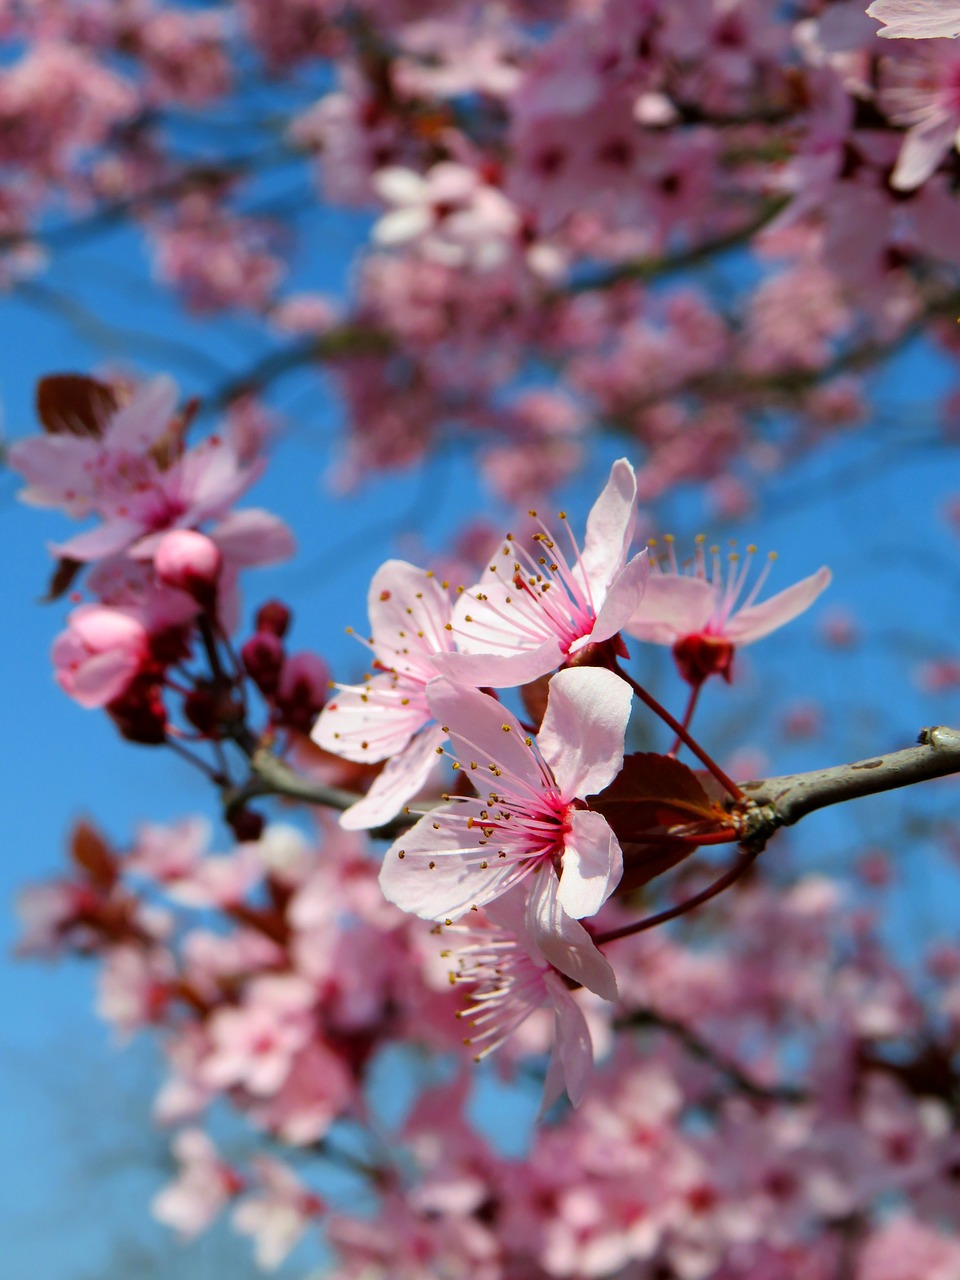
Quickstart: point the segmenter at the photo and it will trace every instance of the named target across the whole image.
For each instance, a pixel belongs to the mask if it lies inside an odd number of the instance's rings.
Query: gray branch
[[[916,746],[855,762],[807,772],[740,783],[747,800],[729,804],[743,822],[743,841],[750,849],[763,848],[778,828],[792,825],[808,814],[828,806],[954,774],[960,774],[960,730],[941,726],[921,729]],[[228,815],[258,796],[275,795],[343,811],[361,798],[359,794],[304,777],[263,747],[256,749],[250,758],[251,778],[243,785],[223,792],[224,807]],[[431,804],[418,804],[418,812],[404,812],[369,834],[390,839],[411,826]]]
[[[794,824],[809,813],[828,806],[950,775],[960,773],[960,730],[938,726],[921,729],[916,746],[848,764],[739,784],[747,797],[747,804],[736,806],[745,818],[746,838],[752,844],[759,842],[762,847],[778,828]]]

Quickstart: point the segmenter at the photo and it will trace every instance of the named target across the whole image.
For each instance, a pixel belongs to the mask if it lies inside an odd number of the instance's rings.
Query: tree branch
[[[742,783],[748,802],[746,809],[741,809],[745,820],[745,838],[752,845],[759,843],[762,848],[778,828],[794,824],[808,814],[824,807],[950,775],[960,773],[960,730],[938,726],[921,729],[917,746],[855,762],[796,774]]]

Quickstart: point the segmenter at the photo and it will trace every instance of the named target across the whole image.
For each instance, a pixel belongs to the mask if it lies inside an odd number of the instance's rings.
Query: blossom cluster
[[[48,225],[51,214],[77,210],[86,234],[130,216],[145,236],[156,279],[197,313],[248,312],[289,343],[281,359],[238,370],[231,386],[249,389],[298,364],[326,363],[344,403],[348,430],[336,471],[342,483],[358,482],[373,467],[407,466],[452,428],[472,438],[490,482],[509,498],[536,483],[538,500],[578,470],[596,428],[616,429],[634,444],[645,498],[688,480],[710,484],[721,512],[750,502],[744,480],[834,430],[861,424],[870,398],[860,374],[918,326],[953,345],[938,317],[954,310],[958,213],[951,187],[958,124],[956,47],[941,37],[956,34],[956,7],[936,0],[808,1],[782,6],[739,0],[576,3],[329,4],[318,0],[275,0],[268,16],[251,0],[192,5],[42,1],[4,6],[0,30],[10,49],[0,71],[4,179],[0,195],[0,279],[43,272],[72,228]],[[294,167],[322,203],[365,208],[375,219],[350,298],[300,292],[289,270],[295,233],[262,197],[261,176],[279,166]],[[682,268],[741,246],[752,267],[733,287],[690,282]],[[284,112],[264,112],[245,90],[251,65],[285,85]],[[562,374],[551,391],[531,393],[528,374],[546,362]],[[763,428],[772,410],[790,427],[774,445]],[[230,146],[232,119],[244,119],[243,146]]]

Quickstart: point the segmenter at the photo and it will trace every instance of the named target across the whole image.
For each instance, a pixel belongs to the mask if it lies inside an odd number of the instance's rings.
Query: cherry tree
[[[372,4],[306,0],[190,6],[13,1],[0,10],[11,53],[0,74],[4,283],[55,306],[60,255],[122,221],[142,234],[156,282],[195,316],[254,321],[258,351],[186,396],[161,367],[49,372],[35,393],[40,430],[7,450],[26,502],[85,523],[52,549],[48,601],[70,604],[51,653],[57,683],[81,708],[106,714],[126,743],[171,752],[210,785],[210,814],[143,825],[121,844],[88,819],[74,825],[65,874],[22,892],[23,954],[90,957],[98,966],[98,1013],[125,1036],[152,1034],[166,1074],[152,1118],[168,1128],[177,1174],[152,1199],[153,1214],[188,1239],[225,1214],[268,1270],[308,1239],[325,1241],[341,1277],[621,1280],[951,1280],[960,1275],[957,945],[929,947],[919,974],[840,880],[778,858],[786,829],[815,811],[960,773],[960,731],[938,724],[799,774],[746,770],[701,710],[705,688],[743,708],[745,749],[772,712],[743,701],[743,649],[772,652],[811,608],[834,651],[854,643],[855,621],[821,607],[831,568],[787,570],[698,534],[687,544],[656,526],[679,493],[718,523],[748,517],[764,482],[858,425],[901,458],[915,442],[884,411],[880,373],[911,342],[953,359],[960,306],[959,63],[956,6],[887,0],[766,6],[743,0]],[[294,637],[296,601],[249,598],[259,568],[292,558],[295,541],[282,515],[245,502],[278,448],[269,399],[283,377],[305,368],[329,380],[343,411],[330,477],[359,501],[371,473],[412,468],[456,446],[514,519],[500,536],[466,507],[460,544],[427,560],[387,557],[369,585],[366,674],[331,666],[329,636]],[[353,208],[366,236],[341,296],[295,289],[294,258],[334,205]],[[540,1120],[523,1155],[506,1151],[475,1100],[477,1078],[535,1100]],[[386,1128],[375,1082],[388,1057],[412,1086],[412,1104]],[[227,1110],[249,1139],[235,1152],[219,1141],[214,1117]],[[891,873],[883,854],[864,851],[858,873],[876,889]],[[939,445],[955,436],[955,395],[935,406]],[[599,456],[611,463],[596,493],[573,482]],[[275,198],[278,171],[300,183],[295,214]],[[939,652],[925,672],[942,689],[958,682]],[[790,732],[817,735],[816,709],[798,708]],[[658,649],[672,656],[667,680],[647,675]]]

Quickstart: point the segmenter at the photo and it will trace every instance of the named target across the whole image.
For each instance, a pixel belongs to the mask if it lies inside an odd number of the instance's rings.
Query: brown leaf
[[[97,830],[88,822],[81,820],[74,825],[70,840],[70,855],[74,863],[94,885],[103,890],[111,890],[118,880],[118,870],[117,861],[109,846]]]
[[[68,373],[47,376],[38,381],[35,396],[37,414],[44,429],[50,434],[70,434],[82,437],[101,438],[105,423],[118,407],[116,395],[110,386],[84,375]]]
[[[727,828],[730,824],[730,817],[717,802],[710,797],[693,771],[672,757],[651,753],[635,753],[625,757],[623,769],[614,782],[598,796],[590,798],[590,808],[602,814],[610,824],[621,842],[643,842],[645,836],[662,833],[693,842],[698,837]]]
[[[84,566],[83,562],[67,558],[60,558],[50,580],[46,594],[40,599],[40,603],[48,603],[57,600],[69,590],[77,575]]]

